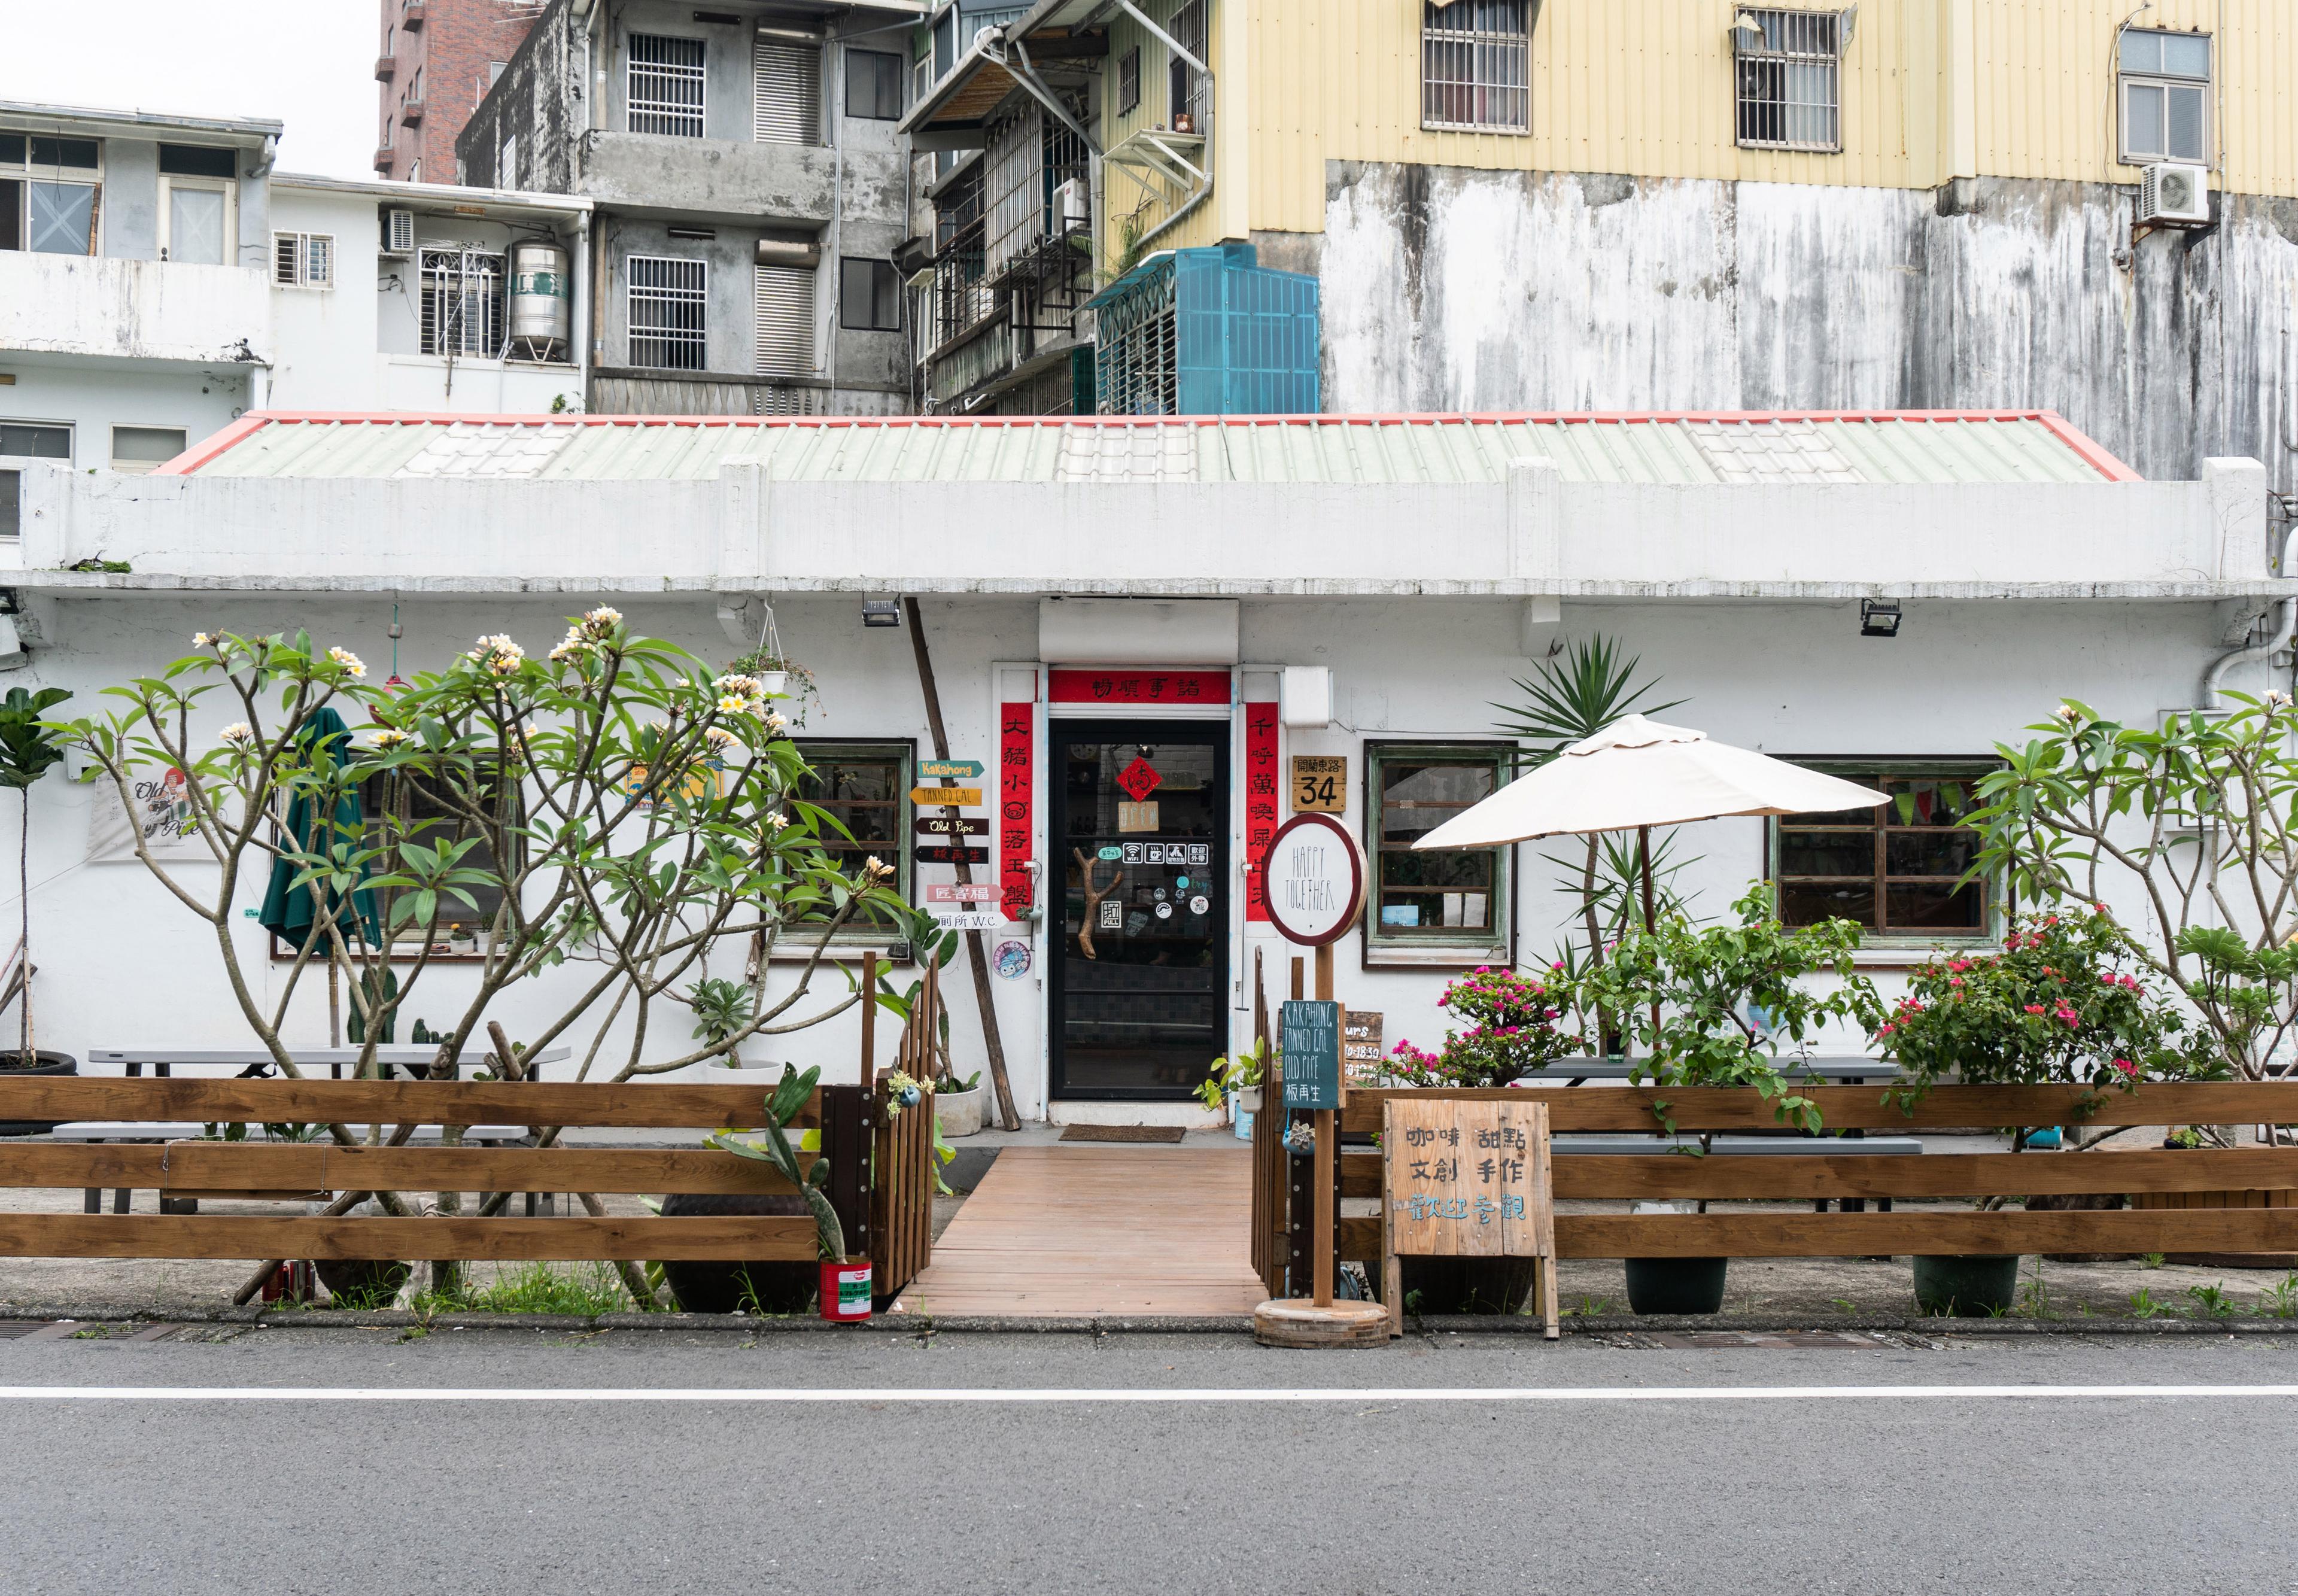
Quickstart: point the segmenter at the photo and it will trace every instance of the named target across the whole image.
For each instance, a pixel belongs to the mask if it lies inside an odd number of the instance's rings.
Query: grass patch
[[[535,1262],[500,1274],[490,1284],[451,1294],[426,1291],[416,1295],[411,1305],[417,1314],[426,1317],[445,1313],[482,1312],[586,1316],[631,1311],[633,1304],[616,1271],[608,1264],[594,1261],[566,1265]]]

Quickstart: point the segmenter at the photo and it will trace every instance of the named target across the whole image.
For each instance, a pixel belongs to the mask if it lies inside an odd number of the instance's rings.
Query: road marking
[[[820,1404],[1360,1404],[1375,1402],[1495,1403],[1692,1402],[1697,1402],[1860,1401],[2228,1399],[2298,1398],[2298,1385],[1978,1385],[1740,1386],[1137,1388],[812,1388],[141,1386],[0,1385],[0,1400],[70,1402],[625,1403],[814,1405]]]

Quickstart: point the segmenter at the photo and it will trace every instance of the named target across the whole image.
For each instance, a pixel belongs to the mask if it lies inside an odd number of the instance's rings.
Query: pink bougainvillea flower
[[[2131,1060],[2125,1058],[2117,1058],[2112,1061],[2113,1067],[2128,1077],[2135,1077],[2137,1073],[2137,1067]]]
[[[2024,1006],[2025,1012],[2030,1014],[2039,1015],[2046,1013],[2045,1005],[2038,1004],[2030,1004]]]

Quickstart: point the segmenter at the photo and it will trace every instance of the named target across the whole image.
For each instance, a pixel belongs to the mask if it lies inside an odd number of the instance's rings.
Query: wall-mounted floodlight
[[[902,624],[899,601],[896,600],[865,600],[863,606],[863,620],[865,627],[897,628]]]
[[[1866,637],[1895,638],[1898,633],[1902,619],[1901,608],[1896,603],[1863,599],[1861,605],[1861,635]]]

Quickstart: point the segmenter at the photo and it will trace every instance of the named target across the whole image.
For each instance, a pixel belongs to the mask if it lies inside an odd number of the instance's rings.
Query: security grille
[[[284,232],[273,234],[274,278],[276,285],[285,286],[332,287],[332,255],[334,240],[331,236]]]
[[[631,366],[662,369],[697,370],[707,369],[707,264],[701,260],[633,256],[627,260],[627,285]]]
[[[821,143],[822,111],[822,58],[819,45],[762,32],[756,39],[754,52],[754,140],[810,145]]]
[[[786,266],[761,266],[755,268],[755,370],[759,376],[773,377],[806,377],[814,376],[814,299],[817,273],[814,269]],[[765,413],[799,413],[771,410]]]
[[[1743,146],[1833,152],[1840,149],[1840,70],[1842,21],[1840,12],[1745,7],[1737,13],[1737,143]]]
[[[1453,0],[1449,4],[1429,0],[1424,12],[1423,126],[1434,128],[1517,132],[1529,130],[1529,21],[1527,0]]]
[[[422,353],[484,359],[496,357],[504,346],[504,262],[501,254],[470,250],[426,248],[421,252],[420,335]]]
[[[1097,315],[1095,396],[1098,411],[1103,414],[1166,415],[1178,411],[1177,278],[1169,258],[1161,269],[1152,269],[1129,286],[1102,303]]]
[[[706,46],[702,40],[634,33],[628,35],[628,115],[631,132],[698,137],[704,136],[706,97]]]
[[[1189,115],[1193,130],[1201,135],[1207,131],[1204,76],[1176,54],[1169,60],[1168,110],[1172,116]],[[1172,15],[1169,27],[1171,37],[1201,62],[1208,60],[1207,20],[1204,0],[1191,0]]]

